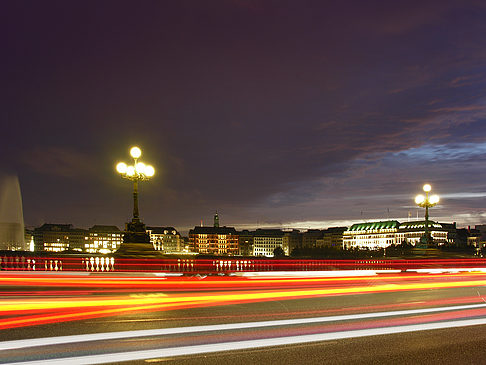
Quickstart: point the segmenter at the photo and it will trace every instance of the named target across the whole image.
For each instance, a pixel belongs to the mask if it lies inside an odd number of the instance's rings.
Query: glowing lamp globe
[[[140,148],[135,146],[130,149],[130,155],[134,158],[136,159],[140,157],[142,153]]]
[[[430,203],[435,205],[436,204],[440,201],[438,200],[440,200],[438,195],[432,195],[429,200],[430,200]]]
[[[126,174],[129,176],[134,176],[135,174],[135,167],[133,166],[128,166],[127,169]]]
[[[146,165],[145,168],[145,175],[148,177],[152,177],[154,175],[155,171],[154,167],[150,165]]]
[[[145,170],[146,166],[143,162],[139,162],[137,163],[135,168],[137,172],[141,174],[145,174]]]
[[[431,186],[430,184],[426,184],[423,186],[423,190],[426,192],[430,192],[431,190]]]
[[[423,203],[425,201],[425,197],[422,195],[417,195],[415,199],[415,203],[419,205]]]
[[[121,162],[117,164],[116,167],[117,172],[121,174],[125,174],[127,171],[127,165],[123,162]]]

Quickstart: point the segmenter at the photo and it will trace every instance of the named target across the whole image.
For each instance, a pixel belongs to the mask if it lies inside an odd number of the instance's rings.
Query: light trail
[[[306,299],[305,302],[289,302],[289,308],[295,308],[293,312],[251,313],[242,315],[216,316],[202,326],[179,327],[181,320],[198,320],[193,318],[176,318],[172,315],[163,317],[178,325],[171,328],[113,332],[27,339],[0,342],[0,356],[4,356],[4,361],[23,360],[25,364],[83,363],[129,361],[233,350],[285,345],[345,338],[486,324],[486,301],[477,288],[486,288],[486,276],[485,272],[439,273],[388,273],[379,275],[334,277],[327,276],[281,277],[165,277],[143,276],[129,277],[113,274],[100,276],[8,274],[0,278],[1,292],[9,294],[0,298],[0,330],[4,330],[87,319],[114,317],[113,322],[120,321],[120,315],[138,312],[152,314],[131,316],[142,321],[163,316],[154,313],[192,308]],[[412,296],[394,296],[394,298],[410,298],[408,302],[389,302],[384,295],[364,302],[371,304],[363,307],[360,295],[369,294],[405,292],[413,290]],[[316,298],[357,295],[344,300],[352,305],[336,307],[335,300],[321,300]],[[440,297],[427,294],[439,289],[460,289],[441,292]],[[88,356],[97,352],[105,351],[113,353]],[[71,352],[80,356],[68,357]],[[36,357],[40,352],[45,359]],[[69,329],[64,334],[73,334]],[[305,303],[302,307],[294,303]],[[71,350],[65,348],[70,343]]]
[[[206,344],[145,350],[110,353],[105,353],[97,355],[78,356],[9,363],[19,365],[68,364],[81,364],[106,363],[141,360],[157,358],[160,359],[172,357],[192,355],[215,352],[230,351],[298,344],[363,337],[380,335],[395,334],[438,329],[442,329],[480,325],[486,325],[486,318],[479,319],[471,319],[399,326],[384,327],[376,328],[303,335],[228,342]]]
[[[391,283],[368,286],[335,287],[327,289],[298,289],[281,291],[277,290],[269,291],[240,292],[236,293],[213,293],[193,296],[189,295],[177,295],[162,297],[131,298],[127,297],[122,299],[109,297],[95,298],[97,299],[87,298],[74,300],[72,299],[59,299],[54,301],[50,299],[42,300],[32,300],[27,302],[24,300],[4,300],[0,301],[0,313],[5,312],[19,312],[31,310],[40,310],[66,308],[92,307],[103,306],[123,306],[127,305],[131,306],[151,304],[164,304],[176,302],[199,301],[206,301],[210,302],[215,301],[226,302],[270,299],[270,300],[332,295],[370,293],[396,291],[419,290],[463,287],[480,286],[486,286],[486,280],[481,280],[447,281],[435,281],[399,284]]]
[[[486,268],[466,269],[456,268],[452,269],[432,269],[408,270],[409,274],[399,274],[394,270],[386,270],[382,272],[378,270],[366,271],[368,270],[318,272],[311,271],[305,272],[255,272],[239,273],[231,276],[215,277],[209,276],[201,277],[160,277],[155,274],[143,277],[129,277],[117,274],[95,274],[87,275],[83,273],[58,274],[52,273],[33,273],[12,272],[2,273],[0,280],[0,286],[93,286],[126,286],[131,288],[139,286],[169,287],[179,285],[200,287],[211,286],[228,286],[229,281],[231,286],[238,285],[251,285],[281,283],[288,283],[352,281],[362,281],[380,274],[395,274],[386,276],[391,279],[398,279],[427,278],[432,273],[439,277],[453,276],[462,277],[466,275],[485,275]]]
[[[291,319],[282,320],[250,322],[212,325],[157,329],[151,330],[126,331],[102,333],[54,337],[40,338],[0,342],[0,351],[30,347],[54,345],[113,339],[118,339],[167,335],[219,331],[254,328],[283,326],[320,323],[345,321],[374,318],[390,317],[431,313],[465,310],[478,309],[476,308],[486,309],[486,303],[480,304],[453,306],[428,308],[394,311],[332,316]]]
[[[4,318],[0,324],[0,329],[10,328],[117,315],[124,313],[140,311],[161,311],[195,307],[224,305],[256,302],[342,295],[364,294],[417,290],[442,289],[464,287],[485,286],[486,282],[484,274],[469,273],[465,274],[410,275],[402,276],[385,276],[379,279],[396,282],[381,284],[377,283],[370,285],[369,278],[352,278],[268,279],[239,279],[235,281],[231,278],[224,278],[210,279],[205,284],[213,289],[222,290],[236,283],[240,283],[244,288],[249,283],[256,283],[255,290],[237,291],[219,291],[202,294],[196,293],[172,294],[158,294],[145,297],[137,296],[113,296],[74,298],[43,298],[26,300],[2,299],[0,303],[0,315],[12,318]],[[194,285],[202,285],[205,280],[193,279],[188,281],[184,280],[170,279],[161,282],[182,285],[189,283],[189,289]],[[289,283],[295,287],[285,288]],[[273,289],[280,286],[286,290]],[[267,289],[271,282],[272,290]]]

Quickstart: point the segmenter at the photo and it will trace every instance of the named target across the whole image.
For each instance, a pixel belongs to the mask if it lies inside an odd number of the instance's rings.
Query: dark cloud
[[[65,177],[96,176],[96,170],[94,165],[86,152],[73,151],[67,148],[63,148],[46,146],[47,147],[36,147],[31,150],[25,151],[22,157],[25,165],[30,169],[38,173],[51,175],[59,177]]]
[[[374,211],[373,202],[353,201],[344,197],[378,195],[380,190],[414,190],[425,178],[446,184],[448,192],[468,190],[469,179],[460,179],[456,170],[461,165],[423,169],[413,164],[408,152],[430,145],[449,146],[460,143],[482,143],[486,136],[484,103],[486,47],[483,3],[476,1],[346,1],[342,2],[294,1],[135,2],[127,1],[63,1],[29,2],[4,1],[0,6],[0,40],[4,55],[0,113],[4,127],[1,139],[3,169],[18,173],[23,193],[26,219],[31,224],[62,218],[80,226],[103,222],[121,225],[130,213],[129,185],[112,170],[116,161],[128,159],[128,146],[139,143],[145,152],[143,158],[157,168],[153,181],[142,184],[141,209],[144,219],[151,224],[191,226],[217,209],[233,223],[361,218],[360,210]],[[466,152],[471,170],[482,163],[477,154]],[[398,198],[389,203],[404,205]]]

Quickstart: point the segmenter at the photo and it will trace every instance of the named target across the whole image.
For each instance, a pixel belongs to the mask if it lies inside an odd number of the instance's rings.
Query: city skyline
[[[421,1],[361,3],[289,2],[217,1],[207,4],[195,1],[168,3],[101,2],[94,6],[81,1],[44,3],[3,1],[0,41],[5,55],[3,61],[2,117],[4,128],[0,141],[3,149],[0,175],[19,177],[26,226],[38,226],[44,223],[71,223],[85,228],[97,224],[123,226],[132,216],[131,186],[115,172],[116,163],[127,158],[130,146],[139,145],[156,171],[152,180],[140,184],[140,217],[148,226],[171,225],[184,232],[203,221],[209,225],[215,210],[221,214],[223,225],[239,227],[326,228],[370,220],[422,218],[424,211],[413,203],[423,184],[429,182],[442,201],[430,211],[430,219],[465,226],[486,223],[486,196],[484,164],[486,157],[486,74],[485,5],[477,1]]]

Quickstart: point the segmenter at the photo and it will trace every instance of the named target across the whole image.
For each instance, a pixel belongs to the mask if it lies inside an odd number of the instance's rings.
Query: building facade
[[[116,251],[120,246],[123,240],[123,233],[118,227],[114,226],[99,225],[95,225],[88,229],[88,235],[85,239],[83,250],[87,252],[94,253],[108,254]]]
[[[323,236],[323,231],[319,229],[308,229],[308,230],[302,233],[302,247],[305,248],[312,248],[316,247],[317,243],[317,240],[322,238]]]
[[[343,232],[343,248],[348,249],[352,248],[373,249],[385,248],[391,245],[398,245],[402,243],[407,243],[416,246],[422,243],[425,235],[425,221],[416,221],[401,223],[394,221],[387,221],[363,223],[354,224],[350,228]],[[443,245],[457,245],[457,231],[454,225],[435,222],[428,220],[428,232],[434,245],[442,246]]]
[[[193,247],[195,252],[203,254],[222,255],[238,255],[238,235],[234,227],[199,227],[197,226],[189,231],[189,236],[190,246]]]
[[[341,249],[343,246],[343,233],[349,229],[346,227],[330,227],[322,232],[322,237],[316,240],[316,247],[331,247]]]
[[[302,247],[302,233],[298,230],[293,229],[295,230],[288,231],[284,231],[283,244],[283,248],[285,255],[289,256],[292,252],[294,249]]]
[[[248,230],[238,231],[238,239],[239,255],[246,256],[252,256],[253,254],[253,237],[254,237],[253,233]]]
[[[177,253],[183,251],[183,248],[181,242],[181,236],[174,227],[147,227],[146,230],[150,236],[150,240],[153,245],[155,250],[160,251],[166,253]]]
[[[399,221],[394,221],[371,222],[354,224],[345,231],[343,233],[343,249],[350,249],[357,248],[360,249],[375,249],[388,247],[388,246],[399,243],[397,236],[399,225]]]
[[[72,224],[46,224],[34,229],[34,251],[40,251],[59,252],[69,250],[82,251],[85,246],[86,237],[88,237],[88,231],[86,230],[73,228]]]
[[[193,248],[195,252],[203,254],[220,255],[238,255],[239,251],[238,244],[239,237],[235,228],[226,226],[220,227],[218,214],[216,213],[214,217],[214,223],[213,227],[197,226],[189,231],[189,246]]]
[[[289,248],[284,246],[284,232],[279,229],[258,229],[254,232],[253,243],[253,256],[259,256],[274,257],[274,250],[278,247],[282,248],[285,254],[289,256]]]
[[[415,221],[411,222],[400,223],[397,234],[397,238],[398,244],[405,242],[414,246],[420,245],[422,239],[425,235],[425,221]],[[450,243],[453,243],[453,241],[449,239],[449,229],[445,227],[441,224],[437,222],[429,221],[428,222],[428,231],[433,243],[439,246]]]

